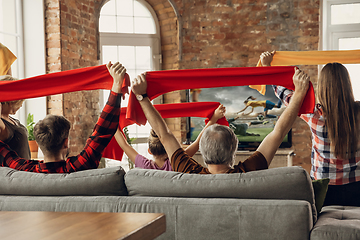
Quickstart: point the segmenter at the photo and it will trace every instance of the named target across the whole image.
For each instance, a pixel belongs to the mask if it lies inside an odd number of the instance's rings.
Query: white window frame
[[[103,32],[99,32],[100,40],[99,38],[100,44],[99,43],[100,50],[105,46],[150,46],[152,58],[152,60],[150,63],[150,68],[153,70],[161,70],[161,51],[160,32],[160,28],[158,19],[155,12],[151,6],[147,2],[143,0],[136,0],[142,4],[148,9],[151,14],[155,24],[156,33],[154,34],[123,33]],[[138,137],[137,132],[138,126],[136,126],[136,132],[129,137],[135,137],[136,139],[132,144],[143,143],[147,143],[147,138],[142,137]],[[104,91],[100,91],[100,105],[103,106],[105,105],[104,98]],[[153,103],[161,103],[162,101],[160,96],[159,98],[155,99]],[[101,53],[100,62],[103,63],[103,56]],[[126,170],[127,166],[122,165]],[[133,78],[137,76],[129,76]]]
[[[11,73],[20,79],[41,75],[46,73],[45,37],[44,10],[44,0],[34,0],[30,1],[26,0],[16,0],[16,22],[17,34],[1,32],[0,33],[15,36],[17,40],[16,46],[17,50],[16,56],[17,74]],[[18,111],[15,116],[24,126],[26,123],[28,113],[32,113],[34,116],[34,121],[36,122],[45,117],[47,113],[46,97],[40,97],[26,100],[23,105]],[[43,156],[39,149],[39,159]]]
[[[345,38],[360,37],[360,23],[354,24],[347,24],[331,25],[331,5],[348,4],[356,3],[360,3],[360,0],[323,0],[323,24],[322,28],[323,30],[323,40],[322,42],[323,46],[323,50],[339,50],[338,42],[339,38]]]
[[[151,14],[155,24],[156,32],[155,34],[147,34],[125,33],[118,33],[100,32],[99,36],[100,36],[99,40],[100,42],[99,46],[101,50],[102,47],[107,45],[114,46],[150,46],[153,58],[151,62],[151,70],[161,70],[161,51],[160,32],[160,28],[158,19],[155,12],[151,6],[144,0],[136,0],[142,4],[148,9]],[[101,100],[100,102],[101,106],[104,106],[103,98],[101,95]],[[103,62],[102,53],[99,61],[102,63]],[[135,77],[134,75],[130,77]],[[103,91],[100,93],[103,94]]]
[[[16,0],[15,3],[15,9],[16,33],[12,33],[6,32],[0,30],[0,34],[16,37],[16,49],[17,55],[16,53],[17,61],[13,64],[17,64],[17,71],[16,73],[12,72],[12,74],[19,78],[24,78],[24,61],[23,40],[23,28],[22,7],[22,0]],[[2,43],[5,44],[6,47],[6,43]]]

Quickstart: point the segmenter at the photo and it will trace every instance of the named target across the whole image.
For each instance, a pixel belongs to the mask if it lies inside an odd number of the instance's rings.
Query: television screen
[[[199,102],[212,101],[219,102],[226,107],[226,117],[229,123],[231,130],[232,128],[239,140],[239,150],[255,150],[261,142],[273,129],[279,117],[285,108],[275,95],[271,86],[267,86],[265,95],[260,94],[257,90],[252,89],[247,86],[236,86],[234,87],[210,88],[201,89],[197,99]],[[191,117],[189,123],[192,127],[191,134],[188,134],[188,140],[194,141],[205,125],[204,118]],[[284,139],[280,147],[285,148],[291,147],[291,130]]]

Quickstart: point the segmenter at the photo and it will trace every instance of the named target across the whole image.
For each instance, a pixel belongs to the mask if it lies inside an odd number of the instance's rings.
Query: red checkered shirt
[[[63,161],[45,163],[42,161],[24,159],[19,157],[16,152],[12,151],[7,144],[0,141],[0,166],[7,167],[23,171],[47,173],[67,173],[91,169],[95,169],[98,167],[103,151],[115,133],[118,127],[120,110],[121,94],[118,94],[111,91],[108,101],[103,110],[94,128],[92,135],[89,137],[83,150],[79,155],[70,157]]]
[[[360,181],[360,149],[356,153],[355,158],[351,159],[340,159],[336,158],[333,151],[331,151],[330,144],[330,140],[328,136],[328,131],[325,125],[325,121],[320,104],[316,104],[313,114],[302,114],[300,117],[308,123],[312,134],[312,149],[311,158],[312,166],[310,174],[313,179],[317,179],[330,178],[330,185],[340,185]],[[283,101],[286,106],[289,102],[293,93],[292,91],[280,86],[273,86],[275,94]]]

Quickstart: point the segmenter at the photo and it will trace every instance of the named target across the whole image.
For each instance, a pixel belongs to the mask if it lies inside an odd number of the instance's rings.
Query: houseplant
[[[37,142],[35,141],[34,132],[34,124],[35,126],[34,118],[33,114],[29,113],[27,119],[27,123],[26,128],[27,126],[28,136],[29,146],[31,154],[31,158],[37,158],[38,148]]]

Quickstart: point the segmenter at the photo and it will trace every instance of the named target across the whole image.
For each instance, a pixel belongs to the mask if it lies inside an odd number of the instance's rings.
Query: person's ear
[[[67,138],[64,140],[63,147],[64,148],[69,148],[69,138]]]
[[[148,153],[151,155],[153,155],[149,148],[148,149]]]

